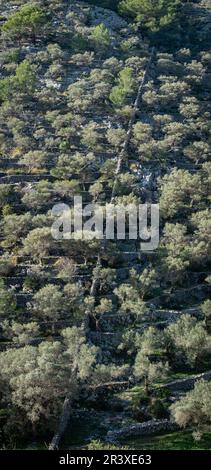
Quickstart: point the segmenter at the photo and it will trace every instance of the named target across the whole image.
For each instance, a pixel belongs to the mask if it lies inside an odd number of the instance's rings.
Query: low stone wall
[[[153,322],[166,322],[164,321],[171,323],[178,321],[180,317],[186,313],[198,318],[200,317],[200,314],[199,309],[186,309],[184,312],[183,310],[161,309],[160,310],[155,308],[155,309],[150,310],[147,314],[148,315],[143,316],[143,321],[145,321],[151,324]]]
[[[124,427],[119,430],[109,431],[107,435],[107,441],[115,441],[121,438],[131,437],[138,436],[144,436],[158,433],[163,432],[172,432],[177,430],[178,428],[177,424],[166,419],[160,420],[154,420],[154,419],[149,421],[141,423],[134,424],[126,427]]]
[[[132,325],[134,322],[134,315],[126,313],[124,314],[120,314],[116,313],[114,316],[114,314],[106,315],[106,314],[101,317],[99,321],[99,327],[102,332],[106,332],[113,331],[113,327],[125,326]]]
[[[100,348],[101,350],[103,361],[104,364],[108,364],[112,361],[112,357],[116,354],[118,347],[121,341],[122,335],[122,334],[118,332],[114,333],[108,332],[89,332],[89,338],[93,344]]]
[[[193,375],[189,377],[170,382],[161,386],[160,388],[164,388],[174,392],[177,391],[185,392],[188,391],[193,388],[196,381],[202,380],[211,381],[211,371],[209,371],[199,374]]]
[[[14,184],[19,183],[17,184],[26,183],[28,182],[33,183],[38,182],[42,180],[54,181],[54,179],[52,175],[48,174],[41,174],[37,175],[31,174],[15,174],[13,175],[5,175],[1,177],[1,184]]]

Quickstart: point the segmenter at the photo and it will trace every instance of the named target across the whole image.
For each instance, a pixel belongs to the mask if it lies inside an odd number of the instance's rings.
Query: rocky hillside
[[[141,435],[143,429],[163,431],[176,429],[182,424],[176,415],[182,399],[188,399],[186,392],[195,393],[195,379],[183,390],[178,390],[177,380],[197,375],[205,388],[210,386],[211,353],[210,328],[210,213],[209,209],[210,153],[210,9],[208,1],[181,2],[180,8],[166,25],[156,16],[156,27],[144,22],[140,13],[128,14],[121,2],[110,2],[108,9],[82,1],[49,0],[33,2],[9,1],[0,5],[1,38],[0,115],[0,214],[0,316],[1,320],[0,363],[2,446],[26,445],[31,442],[51,442],[51,448],[70,446],[86,446],[93,438],[109,442],[118,435],[129,436],[132,428]],[[144,240],[130,240],[126,225],[126,240],[69,239],[64,236],[64,225],[60,226],[60,240],[53,239],[51,228],[57,219],[52,209],[57,203],[70,207],[69,216],[74,206],[74,196],[82,196],[83,206],[89,203],[123,205],[160,204],[160,246],[152,251],[143,250]],[[80,437],[80,423],[85,414],[92,425],[86,436]],[[211,418],[200,410],[202,422],[210,423]],[[72,434],[75,425],[79,427],[78,443]],[[185,416],[185,423],[192,429],[191,416]],[[177,383],[168,389],[166,383]]]

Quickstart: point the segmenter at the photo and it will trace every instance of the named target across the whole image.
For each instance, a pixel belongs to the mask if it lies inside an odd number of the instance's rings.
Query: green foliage
[[[167,376],[169,371],[169,367],[167,362],[165,362],[165,363],[161,361],[157,362],[152,362],[149,357],[142,353],[140,350],[137,354],[135,361],[134,370],[134,375],[138,378],[144,380],[146,394],[149,390],[149,385],[153,383],[153,382],[160,381],[166,378]]]
[[[87,50],[88,46],[88,39],[81,33],[77,32],[73,37],[71,41],[71,50],[72,50],[76,53],[84,52]]]
[[[29,422],[33,425],[33,429],[38,428],[43,421],[47,423],[57,418],[61,410],[64,398],[68,395],[70,400],[74,399],[80,390],[80,386],[85,379],[87,381],[92,372],[95,361],[96,353],[96,348],[92,346],[88,346],[82,331],[76,328],[68,328],[62,332],[63,341],[43,342],[37,346],[27,346],[16,349],[8,349],[6,352],[0,353],[0,359],[1,377],[4,384],[4,399],[14,411],[22,410]],[[22,420],[19,426],[22,426]]]
[[[65,312],[67,312],[72,315],[73,319],[76,320],[84,318],[85,309],[84,304],[84,290],[80,283],[72,283],[70,282],[65,285],[64,290],[64,297],[63,308]]]
[[[178,401],[171,405],[171,410],[172,416],[176,422],[179,426],[184,428],[188,426],[192,426],[202,434],[206,429],[210,429],[211,417],[211,382],[207,382],[202,380],[195,383],[194,389],[189,392],[183,397]]]
[[[41,32],[47,21],[47,16],[43,9],[36,4],[27,4],[23,6],[16,12],[10,15],[8,19],[2,27],[2,31],[11,39],[19,39],[25,37],[35,39],[37,35]]]
[[[93,440],[89,443],[88,448],[88,450],[106,450],[119,450],[120,448],[119,446],[116,446],[109,443],[103,442],[99,440]],[[127,447],[120,447],[122,448],[120,449],[126,449],[127,451]]]
[[[50,230],[47,228],[37,228],[31,231],[30,231],[26,238],[24,240],[23,245],[23,253],[27,255],[31,255],[35,260],[39,260],[43,257],[48,255],[49,253],[50,247],[52,246],[53,240],[51,239]]]
[[[133,78],[132,69],[129,67],[125,67],[127,68],[122,69],[120,73],[117,81],[117,85],[113,87],[109,97],[110,100],[115,107],[121,107],[125,104],[127,103],[127,98],[133,94],[134,90],[135,83]]]
[[[114,290],[114,292],[117,296],[119,300],[120,306],[120,312],[127,313],[131,312],[132,313],[138,316],[138,317],[143,315],[148,311],[147,307],[143,301],[140,297],[138,290],[131,285],[127,284],[121,284],[119,287]]]
[[[163,218],[167,219],[176,215],[180,217],[189,212],[190,213],[193,207],[200,203],[200,202],[204,196],[204,186],[199,174],[192,174],[187,171],[178,169],[174,169],[170,174],[164,176],[160,181],[161,196],[160,199],[160,209],[161,209]]]
[[[201,142],[196,141],[188,145],[184,150],[184,155],[188,157],[189,159],[193,160],[197,163],[200,161],[207,160],[210,154],[211,150],[211,148],[209,144],[205,142],[201,141]]]
[[[144,300],[146,296],[151,296],[151,298],[154,294],[154,293],[159,286],[159,278],[158,274],[155,269],[149,267],[145,269],[144,269],[141,275],[139,277],[137,274],[135,270],[133,268],[130,272],[131,281],[133,285],[137,288],[141,296],[142,300]]]
[[[136,338],[137,355],[136,356],[134,366],[134,374],[135,376],[144,380],[146,394],[149,390],[149,385],[154,382],[159,381],[163,379],[168,376],[169,370],[169,365],[167,361],[166,362],[158,360],[158,356],[162,354],[162,349],[164,352],[164,347],[162,335],[154,328],[150,327],[141,335],[137,335]]]
[[[26,345],[32,343],[34,339],[35,339],[39,336],[40,332],[40,330],[39,325],[35,322],[31,322],[22,324],[14,321],[14,320],[10,323],[9,321],[5,320],[3,324],[3,329],[4,335],[8,338],[12,339],[12,341],[21,345]]]
[[[163,232],[163,238],[160,245],[163,275],[167,282],[171,283],[173,285],[181,284],[184,280],[185,273],[190,263],[190,253],[189,244],[190,240],[187,234],[187,229],[186,225],[181,224],[177,223],[176,224],[166,223]]]
[[[96,149],[99,136],[97,131],[98,127],[95,122],[90,122],[88,125],[84,126],[84,127],[81,133],[81,143],[86,146],[89,150],[92,150]]]
[[[109,31],[103,23],[101,23],[94,28],[91,33],[91,39],[94,41],[96,48],[102,48],[104,49],[108,47],[110,43],[111,40]]]
[[[15,79],[15,84],[17,84],[18,89],[22,91],[27,93],[31,93],[34,89],[35,82],[36,80],[36,76],[34,71],[32,67],[27,59],[23,61],[17,66],[16,71]]]
[[[208,326],[210,322],[211,318],[211,300],[209,299],[205,300],[201,305],[201,309],[205,319],[206,325]]]
[[[24,93],[30,95],[34,90],[36,79],[36,75],[34,69],[31,65],[27,59],[26,59],[16,66],[16,74],[9,77],[3,78],[0,81],[0,98],[3,102],[11,97],[15,97],[15,93]]]
[[[157,356],[161,355],[165,348],[162,335],[155,327],[152,326],[147,329],[146,329],[142,335],[138,334],[136,335],[135,342],[136,347],[143,355],[147,356],[151,356],[155,355]]]
[[[162,401],[158,399],[152,399],[152,401],[149,408],[149,411],[153,418],[158,419],[163,419],[167,418],[168,414],[167,410],[163,402],[164,401]]]
[[[180,0],[120,0],[119,10],[122,14],[130,17],[134,19],[138,22],[148,30],[152,32],[156,32],[172,23],[175,18],[178,9],[181,4]]]
[[[10,186],[6,184],[2,184],[0,187],[0,208],[2,208],[7,201],[7,199],[11,191],[11,187]]]
[[[34,295],[33,302],[33,309],[35,313],[45,320],[52,320],[53,322],[57,321],[64,310],[64,301],[63,294],[59,287],[55,285],[51,284],[47,284]]]
[[[14,245],[20,241],[20,238],[26,236],[31,226],[31,215],[30,213],[26,213],[22,215],[21,215],[14,214],[4,215],[3,224],[2,222],[3,228],[3,232],[6,240],[4,240],[3,245],[3,246],[7,246]]]
[[[2,279],[0,279],[0,317],[8,317],[12,314],[14,314],[16,306],[16,300],[12,291],[7,289],[4,285],[4,283]]]
[[[10,78],[8,77],[6,78],[0,79],[0,97],[1,101],[7,100],[10,94],[12,82]]]
[[[210,316],[211,314],[211,300],[207,299],[209,300],[207,300],[203,303],[201,307],[202,309],[203,314],[206,316]]]
[[[52,183],[49,182],[45,180],[40,180],[34,189],[30,191],[26,191],[22,198],[22,202],[31,208],[40,207],[44,204],[46,204],[50,202],[52,195]]]
[[[120,148],[123,143],[125,138],[125,130],[123,129],[117,128],[119,129],[109,129],[107,132],[106,136],[108,140],[108,142],[116,148]]]
[[[21,50],[20,48],[14,47],[15,48],[10,48],[7,50],[3,52],[3,60],[7,63],[19,63],[17,62],[21,59],[20,58],[21,53],[20,55]]]
[[[29,170],[38,169],[44,167],[47,160],[47,152],[45,152],[40,150],[36,150],[34,151],[30,151],[24,155],[23,156],[20,160],[20,163],[27,166]]]
[[[77,152],[70,159],[68,154],[61,154],[58,159],[56,167],[51,170],[51,174],[56,177],[61,179],[69,177],[73,177],[73,175],[80,177],[82,181],[84,180],[86,181],[89,176],[89,169],[95,161],[95,157],[93,153],[90,152],[85,155],[81,153]],[[84,143],[90,145],[91,141],[89,140],[90,134],[86,129],[84,133],[85,139]],[[92,134],[92,128],[91,131]]]
[[[176,323],[171,324],[165,331],[165,336],[167,341],[168,347],[169,352],[173,353],[180,361],[184,361],[191,367],[195,367],[200,359],[209,352],[211,351],[211,343],[209,335],[207,333],[203,322],[197,321],[197,319],[190,316],[187,314],[182,316]]]
[[[8,0],[9,7],[2,7],[2,28],[0,98],[2,102],[0,114],[0,146],[1,166],[0,205],[2,217],[0,227],[1,246],[0,273],[6,280],[0,283],[0,314],[2,318],[0,364],[0,408],[9,410],[4,416],[1,438],[17,440],[18,447],[24,432],[27,440],[46,440],[58,426],[65,397],[69,398],[73,413],[79,405],[99,410],[98,390],[112,395],[112,406],[122,409],[130,401],[138,419],[168,417],[167,405],[173,401],[172,392],[158,383],[165,383],[171,366],[170,381],[210,368],[210,302],[208,298],[210,279],[210,237],[209,188],[211,179],[210,150],[210,63],[207,20],[209,16],[207,1],[185,2],[170,0],[90,0],[87,4],[54,0],[36,3],[20,0]],[[107,209],[115,182],[116,188],[115,204],[159,203],[161,209],[160,246],[155,252],[141,253],[138,240],[95,240],[89,226],[85,234],[88,239],[81,239],[79,231],[75,238],[55,241],[49,228],[55,220],[51,210],[54,204],[62,201],[72,207],[64,214],[70,221],[74,195],[81,194],[84,202],[99,202]],[[95,26],[92,3],[113,8],[119,3],[124,16],[132,20],[129,27],[111,12],[100,13],[99,25]],[[140,381],[138,386],[117,394],[109,382]],[[138,111],[133,112],[139,84],[146,69],[147,73]],[[89,448],[107,448],[107,443],[93,441]],[[148,70],[152,42],[157,46]],[[91,438],[87,436],[85,444],[80,434],[79,446],[86,446]],[[185,434],[181,433],[181,441],[175,445],[182,447]],[[101,347],[98,352],[91,344],[92,340]],[[193,443],[188,435],[186,444],[192,449]],[[171,435],[165,446],[174,445]],[[64,323],[74,327],[62,331]],[[199,414],[199,422],[208,420]],[[162,448],[162,436],[156,438]],[[67,220],[60,224],[61,233]],[[67,445],[74,445],[70,436]],[[97,424],[94,417],[95,434]]]

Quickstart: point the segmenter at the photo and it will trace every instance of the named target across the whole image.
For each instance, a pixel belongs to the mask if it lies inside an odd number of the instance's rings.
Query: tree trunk
[[[127,154],[128,148],[131,140],[133,128],[136,118],[139,106],[140,106],[140,102],[144,89],[145,84],[147,83],[149,70],[155,51],[155,49],[153,46],[151,53],[149,61],[138,89],[136,99],[133,106],[133,110],[128,126],[126,137],[123,143],[122,151],[121,151],[117,162],[117,166],[115,174],[115,178],[112,192],[111,203],[112,203],[117,193],[118,181],[118,176],[121,172],[123,164],[124,161]]]
[[[49,446],[49,450],[57,450],[59,447],[60,442],[63,435],[65,431],[70,418],[71,410],[71,401],[70,397],[66,397],[63,406],[62,413],[59,424],[58,429],[51,442]]]
[[[144,385],[146,396],[148,397],[150,393],[149,392],[149,385],[147,377],[145,377],[144,381]]]

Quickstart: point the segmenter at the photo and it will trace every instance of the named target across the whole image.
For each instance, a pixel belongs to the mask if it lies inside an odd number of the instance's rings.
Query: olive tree
[[[81,143],[90,150],[94,150],[98,145],[99,135],[97,131],[98,127],[98,125],[94,122],[90,122],[90,123],[85,125],[82,130],[81,133]]]
[[[174,169],[170,174],[166,175],[162,178],[159,181],[161,195],[160,198],[160,207],[163,219],[166,219],[174,217],[177,215],[180,216],[185,213],[191,213],[192,209],[198,205],[202,199],[204,195],[204,187],[202,183],[202,180],[199,174],[192,174],[186,170]]]
[[[199,439],[205,431],[210,429],[211,419],[211,382],[207,382],[202,380],[196,382],[194,387],[191,391],[187,393],[179,400],[172,404],[170,408],[171,412],[173,418],[180,427],[184,428],[190,426],[194,428],[197,432]]]
[[[158,362],[152,362],[148,356],[142,353],[142,351],[139,351],[137,355],[135,360],[134,371],[134,375],[138,378],[143,380],[144,382],[145,391],[146,395],[149,395],[149,386],[154,382],[162,380],[166,378],[169,371],[168,363],[166,361],[165,363],[160,361]]]
[[[204,141],[195,141],[187,146],[184,150],[184,155],[188,157],[189,159],[195,161],[193,162],[198,163],[204,160],[208,160],[211,150],[209,143],[208,143]]]
[[[159,356],[163,356],[165,352],[165,346],[162,333],[158,331],[153,327],[149,327],[151,328],[146,329],[142,335],[136,333],[135,340],[135,347],[137,352],[134,365],[134,375],[138,378],[144,380],[145,391],[148,396],[149,392],[149,387],[151,383],[164,379],[168,375],[169,369],[169,365],[167,361],[162,360],[158,360]]]
[[[58,286],[52,284],[48,284],[42,288],[34,295],[33,300],[33,312],[45,321],[52,321],[52,332],[55,333],[55,323],[61,316],[64,311],[64,306],[65,304],[63,292],[61,290]]]
[[[211,320],[211,300],[209,299],[205,300],[201,305],[201,309],[205,319],[206,326],[208,329],[210,318]]]
[[[164,282],[172,286],[177,285],[181,285],[186,278],[187,274],[187,270],[190,264],[191,255],[190,254],[190,237],[187,233],[187,226],[179,223],[173,224],[167,223],[164,228],[163,233],[163,238],[161,239],[160,248],[161,271]]]
[[[30,256],[35,260],[39,260],[40,263],[42,258],[48,256],[53,243],[49,228],[37,228],[32,230],[31,230],[23,242],[23,254],[25,254]]]
[[[174,357],[181,362],[185,362],[187,364],[192,368],[196,367],[199,362],[207,353],[211,351],[211,343],[210,338],[206,330],[203,322],[199,321],[195,318],[187,314],[183,314],[178,321],[170,325],[166,328],[164,333],[169,354]]]
[[[4,318],[8,317],[13,314],[15,313],[16,304],[16,300],[14,294],[12,290],[6,288],[2,279],[0,279],[0,316]]]
[[[121,284],[118,288],[114,289],[114,293],[117,295],[120,307],[119,306],[119,311],[125,313],[132,313],[138,316],[140,316],[146,313],[148,309],[143,301],[140,297],[138,290],[132,286],[128,284]]]
[[[66,315],[70,316],[69,315],[71,312],[71,316],[75,319],[82,319],[84,315],[85,311],[84,302],[84,291],[83,287],[80,282],[76,283],[67,283],[64,288],[64,306]]]
[[[48,204],[53,201],[52,200],[53,186],[50,182],[45,180],[41,180],[35,185],[26,186],[24,189],[24,194],[22,198],[22,203],[31,208],[40,208],[44,205]]]
[[[1,210],[2,208],[8,200],[8,198],[11,192],[11,188],[10,185],[6,184],[2,184],[0,187],[0,206]]]
[[[31,150],[22,156],[22,157],[19,161],[19,163],[25,166],[31,171],[36,169],[40,169],[45,168],[45,165],[47,162],[48,155],[47,152],[41,150],[37,150],[33,151]]]
[[[86,340],[82,330],[75,328],[68,328],[62,332],[63,341],[44,341],[38,346],[26,346],[15,349],[9,349],[5,352],[0,352],[0,364],[1,376],[4,386],[4,401],[13,409],[16,414],[21,411],[22,415],[22,419],[19,423],[19,429],[22,425],[23,419],[30,423],[34,432],[38,431],[43,421],[49,427],[50,423],[54,422],[61,412],[64,399],[68,395],[71,402],[77,397],[83,383],[88,381],[92,374],[96,358],[96,348],[86,344]]]
[[[13,320],[11,323],[7,320],[6,319],[3,323],[3,330],[4,334],[7,338],[12,339],[12,341],[21,345],[26,345],[32,343],[38,337],[40,333],[40,329],[38,324],[36,322],[20,323],[17,322]]]
[[[6,215],[3,219],[2,226],[5,239],[3,243],[5,248],[7,246],[12,246],[14,245],[21,240],[23,240],[29,231],[31,227],[31,214],[29,213],[19,215],[15,214]]]
[[[130,276],[132,284],[137,288],[140,293],[142,299],[143,301],[146,296],[150,296],[153,297],[155,291],[159,286],[159,278],[158,274],[155,269],[153,269],[150,265],[149,267],[144,269],[140,276],[137,273],[133,268],[130,272]]]

